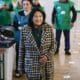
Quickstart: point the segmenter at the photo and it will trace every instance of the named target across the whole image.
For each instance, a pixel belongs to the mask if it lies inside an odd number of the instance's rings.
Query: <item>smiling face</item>
[[[23,9],[26,11],[30,11],[32,9],[32,5],[28,0],[24,0],[22,6],[23,4]]]
[[[36,11],[34,14],[33,19],[33,23],[35,26],[39,26],[42,25],[43,21],[43,15],[40,11]]]

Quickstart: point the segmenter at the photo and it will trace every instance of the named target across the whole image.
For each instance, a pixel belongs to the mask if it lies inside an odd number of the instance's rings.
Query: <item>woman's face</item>
[[[38,5],[39,4],[39,0],[33,0],[33,4]]]
[[[35,26],[39,26],[42,25],[43,21],[43,14],[41,12],[37,11],[34,13],[33,19],[33,23]]]
[[[30,11],[32,9],[32,5],[29,1],[25,0],[23,2],[23,9],[26,11]]]

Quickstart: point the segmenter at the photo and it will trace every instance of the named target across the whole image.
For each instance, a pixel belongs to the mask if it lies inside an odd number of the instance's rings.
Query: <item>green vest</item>
[[[56,10],[56,20],[55,18],[56,24],[55,23],[56,29],[67,30],[69,30],[71,27],[70,22],[71,24],[71,18],[70,14],[71,16],[70,12],[72,12],[70,10],[73,5],[74,4],[70,1],[65,3],[62,3],[58,1],[54,3],[54,6]]]
[[[0,13],[0,25],[5,26],[11,24],[11,16],[10,11],[6,10],[2,10],[1,8]],[[5,4],[9,5],[11,2],[11,0],[3,0]],[[1,4],[1,3],[0,2],[0,4]]]

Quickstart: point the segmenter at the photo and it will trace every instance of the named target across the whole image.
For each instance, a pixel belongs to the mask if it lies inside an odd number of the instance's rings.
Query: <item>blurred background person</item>
[[[39,0],[32,0],[33,4],[33,8],[41,8],[43,11],[44,9],[41,5]]]
[[[10,0],[0,0],[0,26],[4,27],[2,26],[6,27],[10,26],[12,24],[11,20],[12,22],[11,15],[11,11],[13,11],[12,1]]]
[[[32,9],[32,1],[30,0],[22,0],[22,2],[23,10],[16,13],[15,14],[13,24],[15,28],[15,34],[16,48],[16,76],[19,76],[17,69],[18,65],[18,60],[19,48],[20,34],[20,30],[21,30],[23,26],[24,28],[26,24],[27,25],[29,21],[28,18],[29,20],[30,13]]]
[[[23,10],[22,4],[22,0],[12,0],[12,1],[14,8],[14,12],[17,12]]]

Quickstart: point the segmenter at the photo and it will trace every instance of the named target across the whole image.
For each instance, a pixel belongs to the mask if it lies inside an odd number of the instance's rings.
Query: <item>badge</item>
[[[62,8],[60,7],[59,5],[57,8],[58,10]]]
[[[61,11],[61,13],[63,16],[66,12],[65,11]]]

